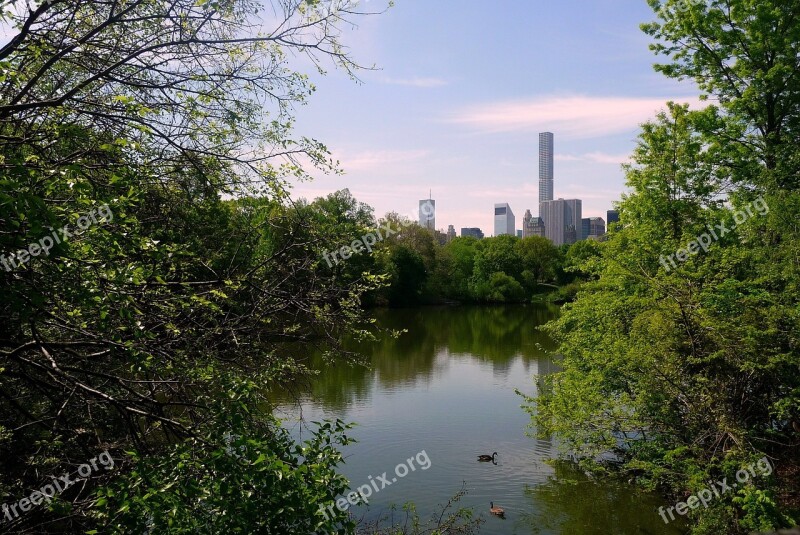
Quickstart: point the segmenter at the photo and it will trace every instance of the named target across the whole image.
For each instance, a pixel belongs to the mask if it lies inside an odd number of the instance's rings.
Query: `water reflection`
[[[429,384],[438,373],[443,373],[454,359],[474,359],[491,364],[493,375],[499,378],[507,377],[514,359],[521,358],[529,375],[551,373],[552,367],[546,353],[554,348],[552,341],[536,327],[554,317],[558,309],[547,305],[498,307],[445,307],[375,311],[375,319],[383,328],[405,332],[396,339],[386,336],[373,343],[360,343],[353,340],[345,340],[344,347],[367,357],[368,367],[343,364],[332,365],[325,363],[321,351],[311,356],[308,366],[321,373],[309,384],[299,385],[291,390],[303,392],[302,400],[329,409],[346,409],[349,405],[367,403],[376,388],[393,390],[414,385]],[[279,396],[276,401],[289,401],[286,397]]]
[[[651,535],[680,534],[686,532],[685,526],[678,522],[667,527],[658,515],[657,508],[664,503],[656,496],[633,493],[631,487],[610,481],[598,481],[590,478],[571,463],[559,462],[554,464],[555,471],[544,484],[526,487],[524,492],[531,505],[530,512],[523,515],[523,523],[529,527],[532,534],[570,534],[574,533],[603,535],[614,534],[632,534]]]
[[[549,356],[555,345],[537,327],[557,316],[557,309],[542,306],[452,307],[376,311],[376,319],[382,328],[408,331],[397,339],[387,338],[367,345],[345,340],[346,348],[364,354],[369,367],[341,365],[326,366],[320,355],[311,355],[309,366],[322,372],[306,386],[298,385],[293,395],[279,395],[276,410],[300,437],[304,427],[296,421],[301,413],[307,422],[332,417],[359,423],[351,434],[359,442],[346,448],[343,472],[356,487],[424,449],[431,460],[430,470],[416,472],[370,498],[370,509],[356,514],[375,521],[393,505],[414,501],[425,518],[467,483],[469,493],[460,504],[487,518],[480,532],[485,535],[534,534],[675,535],[680,529],[663,524],[654,509],[659,505],[656,497],[636,495],[630,487],[597,483],[566,464],[549,465],[544,461],[558,454],[552,440],[535,440],[525,435],[530,420],[515,389],[534,397],[542,386],[532,376],[552,374],[557,369]],[[487,509],[491,500],[506,509],[506,519],[491,518]],[[477,454],[498,451],[497,464],[477,462]]]

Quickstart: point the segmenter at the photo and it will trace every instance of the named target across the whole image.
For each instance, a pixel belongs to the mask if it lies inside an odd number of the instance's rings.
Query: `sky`
[[[555,198],[578,198],[583,200],[583,217],[603,216],[626,189],[621,165],[634,149],[640,124],[653,117],[670,100],[695,103],[699,92],[692,83],[672,81],[652,69],[658,59],[648,48],[651,39],[639,29],[639,24],[655,19],[645,0],[483,0],[399,0],[386,14],[360,19],[357,28],[345,31],[344,40],[356,61],[379,69],[360,73],[361,85],[330,69],[326,77],[312,76],[317,88],[308,105],[297,109],[297,131],[324,142],[340,162],[345,174],[341,176],[316,173],[314,181],[295,185],[292,197],[312,199],[346,187],[359,200],[372,206],[379,217],[390,211],[412,216],[431,190],[437,209],[436,228],[481,227],[488,237],[493,233],[493,204],[509,202],[516,217],[518,230],[526,208],[538,216],[538,132],[551,130],[555,137]],[[380,10],[381,0],[368,0],[359,7]]]

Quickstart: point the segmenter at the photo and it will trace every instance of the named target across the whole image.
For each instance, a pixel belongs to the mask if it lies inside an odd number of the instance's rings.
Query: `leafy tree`
[[[476,285],[489,280],[492,275],[498,272],[503,273],[519,281],[522,273],[522,262],[517,245],[518,240],[515,236],[503,235],[480,241],[475,260],[475,264],[473,277]]]
[[[532,291],[538,283],[551,283],[555,281],[558,268],[562,261],[557,247],[553,245],[551,241],[545,238],[537,236],[532,236],[518,241],[516,245],[523,269],[521,276],[528,290]]]
[[[517,302],[524,300],[525,294],[524,289],[518,281],[506,274],[501,272],[494,272],[487,281],[478,282],[475,286],[475,295],[478,300],[484,302],[498,303]]]
[[[38,3],[3,2],[0,18],[17,32],[0,49],[0,252],[18,251],[105,205],[110,216],[59,242],[48,252],[0,272],[0,460],[5,502],[42,486],[42,474],[62,474],[109,448],[118,468],[77,486],[34,514],[24,515],[7,527],[18,532],[129,532],[142,527],[144,512],[152,513],[153,531],[191,532],[201,524],[238,530],[258,516],[258,527],[275,533],[316,520],[306,513],[335,494],[340,486],[331,469],[339,461],[331,443],[344,443],[338,429],[321,425],[317,442],[297,451],[270,416],[266,393],[271,388],[304,373],[308,347],[332,343],[328,358],[349,357],[336,343],[343,331],[361,335],[361,295],[380,286],[380,280],[368,274],[342,274],[323,265],[322,253],[339,242],[332,225],[313,225],[316,220],[335,217],[336,203],[356,228],[371,216],[344,194],[310,206],[288,206],[287,183],[308,176],[299,162],[309,161],[323,171],[333,170],[324,144],[292,134],[292,110],[314,90],[309,77],[291,69],[286,58],[299,53],[321,66],[328,60],[352,74],[357,67],[342,47],[339,28],[357,14],[355,8],[302,0],[272,1],[265,12],[255,0],[147,0],[80,2],[54,0]],[[238,463],[220,458],[222,430],[226,427],[241,435],[257,456]],[[250,485],[264,500],[263,505],[241,503],[243,489],[228,488],[226,481]],[[262,508],[287,499],[281,518]],[[282,479],[294,462],[302,470]],[[326,529],[334,530],[342,518],[333,518]],[[213,509],[203,513],[199,498]]]
[[[394,306],[407,306],[417,304],[423,301],[423,293],[428,276],[424,261],[421,255],[405,244],[400,244],[392,248],[389,259],[392,278],[388,293],[389,301]]]
[[[469,301],[471,297],[469,283],[473,275],[476,255],[479,241],[472,237],[458,237],[440,249],[441,253],[437,263],[437,270],[433,276],[440,281],[442,288],[441,292],[446,297],[459,300]]]
[[[723,2],[668,1],[651,3],[661,20],[642,27],[658,40],[653,49],[670,57],[670,63],[656,67],[670,77],[691,77],[720,104],[697,112],[672,104],[643,130],[626,177],[632,192],[620,202],[622,225],[599,249],[600,256],[588,264],[596,278],[548,329],[559,341],[564,371],[552,377],[542,398],[530,401],[541,432],[554,433],[589,465],[601,452],[614,451],[639,482],[680,496],[700,491],[711,480],[732,479],[737,470],[767,455],[776,468],[771,477],[754,477],[708,507],[691,512],[694,533],[742,533],[791,525],[790,504],[796,502],[798,488],[790,476],[800,464],[797,434],[792,428],[800,406],[800,356],[795,333],[800,332],[797,245],[800,198],[797,189],[797,68],[800,25],[793,2],[734,0]]]

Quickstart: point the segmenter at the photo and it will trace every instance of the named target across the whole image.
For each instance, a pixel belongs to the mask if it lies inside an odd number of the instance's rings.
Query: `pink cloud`
[[[653,117],[660,110],[665,109],[667,101],[688,102],[694,109],[705,106],[697,97],[649,98],[602,97],[571,96],[567,97],[539,97],[523,100],[490,103],[468,107],[451,116],[448,121],[471,126],[480,131],[490,133],[521,131],[549,131],[558,132],[560,137],[573,139],[598,137],[632,130]]]

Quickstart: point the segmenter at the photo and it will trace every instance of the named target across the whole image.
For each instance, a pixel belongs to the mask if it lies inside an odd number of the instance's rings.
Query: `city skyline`
[[[361,20],[358,31],[346,36],[363,65],[376,65],[379,70],[358,72],[363,84],[355,85],[347,75],[333,71],[314,80],[319,91],[297,112],[296,133],[311,136],[326,144],[345,175],[312,173],[315,180],[295,186],[291,197],[313,199],[347,187],[357,199],[374,207],[377,216],[416,205],[430,187],[437,202],[437,228],[479,227],[492,233],[494,203],[509,202],[518,217],[528,208],[537,211],[539,192],[538,133],[550,131],[557,137],[553,156],[557,183],[555,197],[582,199],[584,217],[603,217],[626,190],[621,165],[632,155],[641,123],[653,118],[671,100],[696,104],[698,92],[693,83],[667,81],[651,67],[656,59],[648,47],[650,40],[639,28],[640,23],[654,19],[652,10],[643,2],[565,0],[530,18],[530,4],[513,0],[501,10],[485,2],[460,5],[453,25],[453,9],[443,4],[399,2],[383,16]],[[515,40],[501,40],[492,47],[479,47],[470,36],[481,32],[488,23],[515,34]],[[384,0],[370,0],[370,9],[381,10]],[[549,52],[554,41],[560,43],[558,56]],[[418,37],[409,45],[408,34]]]
[[[539,137],[539,193],[538,216],[534,218],[529,208],[526,210],[521,222],[521,228],[517,228],[515,215],[509,203],[494,203],[493,236],[510,235],[522,238],[532,236],[544,236],[556,245],[571,244],[591,236],[597,237],[605,234],[606,222],[600,217],[595,216],[583,218],[581,199],[565,199],[561,197],[554,199],[554,187],[555,177],[553,161],[554,137],[553,132],[540,132]],[[435,202],[430,194],[428,200],[420,200],[419,225],[432,230],[439,230],[444,235],[444,229],[435,229],[435,207]],[[452,223],[448,228],[447,235],[449,240],[455,232]],[[607,218],[613,222],[611,215],[615,210],[606,210]],[[468,235],[476,235],[473,231]],[[428,210],[422,209],[429,206]]]

